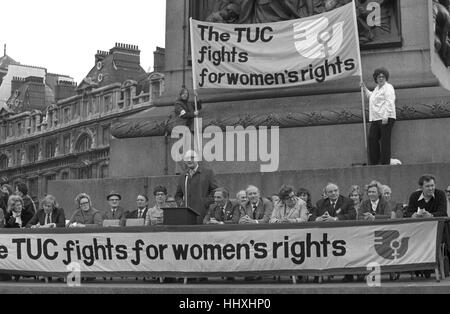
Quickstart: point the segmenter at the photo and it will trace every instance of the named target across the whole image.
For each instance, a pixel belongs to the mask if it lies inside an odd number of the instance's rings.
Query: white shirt
[[[393,86],[386,81],[382,88],[376,87],[373,92],[366,93],[370,100],[369,103],[369,122],[377,121],[390,118],[396,119],[396,110],[395,106],[396,96],[395,91]]]
[[[371,200],[372,211],[375,212],[376,212],[376,208],[377,209],[379,202],[379,198],[378,200],[374,202],[372,201]]]

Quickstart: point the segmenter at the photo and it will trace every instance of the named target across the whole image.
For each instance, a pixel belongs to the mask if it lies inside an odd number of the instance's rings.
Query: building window
[[[29,195],[33,198],[37,198],[38,196],[38,178],[33,178],[28,180]]]
[[[28,157],[28,159],[29,163],[33,163],[37,161],[38,161],[39,151],[39,149],[38,144],[34,144],[29,146]]]
[[[110,140],[110,127],[108,126],[104,126],[102,130],[102,136],[103,134],[102,140],[103,146],[109,146]]]
[[[69,172],[63,172],[61,175],[61,179],[64,180],[68,180],[69,178]]]
[[[22,128],[22,124],[20,121],[17,125],[17,134],[18,136],[22,136],[23,131]]]
[[[71,119],[70,114],[70,109],[72,108],[68,107],[66,108],[64,108],[63,119],[63,123],[69,123]]]
[[[159,97],[160,95],[160,82],[158,81],[151,83],[151,87],[152,99],[155,99]]]
[[[0,158],[0,168],[1,170],[9,168],[8,167],[8,157],[5,155],[1,155]]]
[[[107,165],[105,165],[100,168],[100,171],[99,176],[102,180],[104,178],[108,178],[109,176],[109,166]]]
[[[108,112],[112,110],[112,99],[111,95],[109,95],[104,97],[104,102],[105,112]]]
[[[87,134],[83,134],[78,140],[76,146],[76,152],[81,153],[81,152],[85,152],[90,150],[92,145],[92,141],[91,137]]]
[[[80,168],[79,171],[78,179],[91,179],[92,177],[92,168],[90,167],[86,167],[84,168]]]
[[[82,117],[87,117],[88,111],[88,101],[84,100],[86,101],[83,101],[82,108]]]
[[[46,153],[45,157],[47,158],[51,158],[55,157],[55,151],[56,143],[56,139],[51,139],[53,140],[48,140],[46,143]]]
[[[71,141],[69,140],[71,139],[70,134],[66,134],[68,135],[64,135],[63,140],[63,154],[69,154],[70,152]]]
[[[16,151],[15,158],[16,156],[15,160],[15,164],[18,165],[16,166],[21,165],[22,157],[22,153],[20,149],[17,149]]]

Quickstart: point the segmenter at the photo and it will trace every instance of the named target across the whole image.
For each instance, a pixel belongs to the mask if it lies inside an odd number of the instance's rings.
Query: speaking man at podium
[[[218,187],[218,185],[214,173],[211,169],[204,168],[198,164],[199,159],[197,153],[190,149],[184,156],[183,160],[187,170],[180,175],[178,182],[177,191],[175,195],[175,199],[180,207],[188,207],[198,212],[200,215],[197,219],[197,224],[202,224],[207,209],[213,201],[212,197],[214,192]]]

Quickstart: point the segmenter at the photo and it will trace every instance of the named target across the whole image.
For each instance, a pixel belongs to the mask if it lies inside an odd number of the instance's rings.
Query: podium
[[[169,207],[167,208],[163,208],[163,225],[197,225],[197,217],[201,215],[196,211],[190,208],[186,207]]]

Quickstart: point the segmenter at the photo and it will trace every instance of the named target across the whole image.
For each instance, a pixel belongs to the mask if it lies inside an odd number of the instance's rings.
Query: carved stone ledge
[[[362,111],[358,110],[343,110],[339,111],[331,110],[323,110],[325,111],[301,112],[284,112],[264,114],[231,114],[221,117],[203,117],[202,125],[204,129],[210,126],[217,126],[225,131],[227,126],[232,127],[241,126],[245,128],[252,126],[258,127],[263,126],[268,127],[277,126],[281,128],[291,128],[334,125],[341,125],[363,123]],[[112,127],[112,135],[117,138],[135,138],[142,137],[163,136],[166,134],[171,134],[172,129],[178,125],[184,125],[184,121],[172,116],[165,118],[151,118],[148,120],[137,119],[135,120],[131,119],[115,123]],[[441,101],[434,104],[411,104],[397,105],[397,120],[402,121],[424,119],[450,118],[450,100],[448,101]],[[368,109],[366,109],[366,115],[368,118]]]

